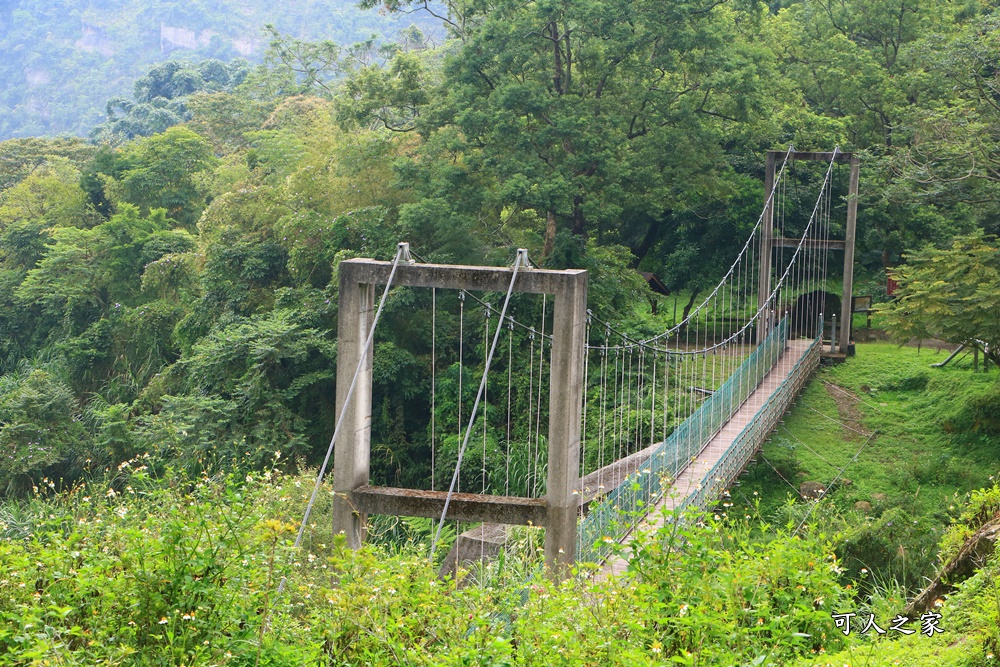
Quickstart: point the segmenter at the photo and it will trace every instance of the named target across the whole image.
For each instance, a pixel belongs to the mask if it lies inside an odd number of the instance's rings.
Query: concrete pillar
[[[759,264],[758,289],[758,310],[762,307],[770,292],[773,237],[773,223],[774,199],[769,199],[775,180],[776,152],[770,151],[766,154],[765,176],[764,180],[766,204],[761,226],[761,242]],[[769,332],[771,324],[770,309],[761,313],[757,325],[757,334],[756,341],[759,345]],[[778,304],[774,304],[773,309],[777,308]]]
[[[575,559],[577,528],[578,495],[580,491],[579,465],[585,353],[587,274],[582,271],[564,276],[561,288],[555,291],[553,317],[553,344],[551,354],[550,387],[549,440],[545,558],[551,574],[558,579],[566,577]]]
[[[352,490],[369,483],[371,409],[372,352],[368,350],[347,412],[335,445],[333,528],[335,534],[342,532],[346,533],[348,546],[354,549],[360,548],[363,541],[366,516],[357,511],[351,500]],[[372,325],[374,305],[374,285],[359,283],[354,266],[345,262],[340,265],[340,282],[336,401],[337,416],[341,413],[366,340]]]
[[[855,243],[860,160],[856,155],[852,155],[850,161],[850,170],[845,242],[842,299],[842,318],[840,324],[840,343],[838,347],[842,353],[849,353],[852,315],[854,252]]]

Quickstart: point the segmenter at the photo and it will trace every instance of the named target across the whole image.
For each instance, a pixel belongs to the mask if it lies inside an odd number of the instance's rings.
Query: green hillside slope
[[[352,0],[312,0],[284,5],[260,0],[234,1],[153,2],[149,0],[90,0],[85,2],[22,0],[0,1],[0,133],[0,138],[63,134],[85,135],[104,118],[104,106],[107,99],[132,93],[132,82],[147,71],[152,63],[178,57],[260,60],[268,43],[261,29],[271,23],[281,32],[305,39],[329,39],[344,45],[373,37],[395,38],[399,31],[415,22],[428,31],[434,28],[421,16],[389,16],[358,8]]]

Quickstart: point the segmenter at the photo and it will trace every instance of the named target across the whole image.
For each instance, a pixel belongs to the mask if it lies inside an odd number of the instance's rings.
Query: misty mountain
[[[419,15],[401,17],[358,8],[352,0],[301,0],[286,5],[260,0],[193,0],[184,2],[148,0],[89,0],[74,2],[67,0],[0,0],[0,132],[0,140],[14,137],[67,134],[84,136],[103,119],[107,100],[132,94],[133,83],[154,63],[170,59],[214,58],[227,62],[240,58],[259,63],[269,42],[262,29],[265,24],[273,24],[280,32],[302,39],[328,39],[345,46],[375,36],[377,40],[391,40],[411,23],[432,34],[438,24]]]

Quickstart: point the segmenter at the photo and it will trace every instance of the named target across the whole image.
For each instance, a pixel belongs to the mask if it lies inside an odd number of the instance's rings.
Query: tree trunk
[[[581,236],[585,235],[586,225],[582,207],[583,199],[582,195],[576,195],[573,200],[573,215],[572,230],[573,234]]]
[[[542,253],[543,259],[549,256],[553,250],[556,231],[556,220],[555,215],[552,211],[548,211],[547,214],[544,241]]]
[[[935,600],[953,591],[957,584],[971,576],[988,561],[994,551],[1000,535],[1000,514],[998,514],[969,536],[957,554],[947,562],[932,582],[912,601],[904,609],[903,614],[913,617],[932,607]]]
[[[686,320],[690,312],[694,305],[696,299],[699,293],[699,290],[693,289],[690,296],[689,300],[683,309],[682,316],[682,321]],[[686,330],[687,324],[681,327],[680,331]]]
[[[657,238],[660,227],[660,219],[654,219],[649,225],[643,238],[639,245],[630,249],[634,257],[632,264],[632,268],[636,268],[650,251]]]
[[[554,59],[554,66],[553,83],[556,94],[563,95],[563,71],[561,45],[561,38],[559,32],[557,21],[552,21],[549,26],[550,36],[553,43]]]

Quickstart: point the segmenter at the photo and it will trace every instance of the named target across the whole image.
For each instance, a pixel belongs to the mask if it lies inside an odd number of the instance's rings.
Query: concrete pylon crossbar
[[[528,269],[522,267],[512,288],[516,292],[554,295],[550,382],[548,478],[544,512],[526,506],[521,498],[505,509],[503,497],[468,495],[458,507],[466,518],[499,523],[497,517],[521,516],[530,511],[544,516],[546,561],[553,576],[560,579],[568,575],[575,558],[577,510],[580,490],[579,465],[586,322],[587,271]],[[417,502],[422,507],[442,501],[433,494],[415,494],[407,490],[369,487],[372,359],[369,350],[334,450],[334,533],[345,532],[349,547],[358,548],[364,539],[365,507],[396,507],[398,512]],[[387,283],[393,263],[364,259],[350,259],[339,264],[340,296],[337,389],[337,415],[343,410],[347,391],[371,327],[375,285]],[[398,264],[392,286],[429,287],[478,291],[505,291],[511,286],[512,268],[422,264]]]

